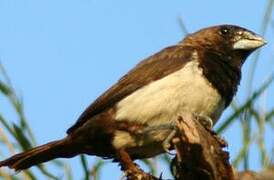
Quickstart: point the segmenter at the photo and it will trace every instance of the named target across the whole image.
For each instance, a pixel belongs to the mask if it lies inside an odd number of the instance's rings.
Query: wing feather
[[[166,48],[146,59],[142,61],[134,68],[130,71],[124,76],[114,85],[104,93],[89,106],[82,114],[74,125],[68,129],[67,134],[72,132],[94,116],[102,112],[116,104],[116,103],[138,89],[148,84],[153,81],[155,81],[182,68],[186,63],[186,62],[190,61],[193,53],[193,48],[189,46],[176,45]]]

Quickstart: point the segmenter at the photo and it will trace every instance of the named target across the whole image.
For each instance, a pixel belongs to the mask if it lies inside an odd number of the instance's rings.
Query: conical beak
[[[238,50],[254,50],[266,44],[268,42],[265,39],[258,35],[249,31],[242,31],[238,33],[239,35],[237,39],[239,39],[234,43],[233,48],[233,49]]]

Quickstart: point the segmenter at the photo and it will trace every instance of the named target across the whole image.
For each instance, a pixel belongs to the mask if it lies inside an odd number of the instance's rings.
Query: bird
[[[217,122],[224,110],[228,107],[236,93],[240,83],[242,66],[247,58],[252,52],[266,44],[264,38],[245,28],[235,25],[224,24],[207,27],[190,34],[176,44],[167,47],[140,62],[131,70],[100,96],[82,113],[74,125],[69,128],[65,137],[31,149],[13,156],[0,162],[0,167],[7,167],[17,171],[23,170],[42,163],[58,158],[70,158],[82,154],[95,156],[120,162],[123,168],[134,168],[134,160],[148,158],[167,152],[163,144],[172,132],[172,124],[182,113],[192,113],[208,119],[213,125]]]

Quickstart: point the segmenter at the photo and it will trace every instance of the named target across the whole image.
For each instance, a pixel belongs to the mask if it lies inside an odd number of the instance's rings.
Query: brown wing
[[[67,133],[70,133],[82,125],[92,117],[97,114],[102,112],[107,109],[111,107],[122,99],[138,89],[148,84],[153,81],[157,80],[183,67],[186,62],[190,61],[193,52],[193,48],[188,46],[177,45],[166,48],[161,51],[142,61],[133,69],[124,76],[114,85],[109,89],[85,110],[74,125],[68,129]]]

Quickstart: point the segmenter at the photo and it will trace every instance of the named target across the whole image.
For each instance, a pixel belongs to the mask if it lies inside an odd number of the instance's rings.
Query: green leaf
[[[93,180],[96,180],[100,179],[100,172],[103,167],[103,165],[104,165],[107,163],[100,159],[95,162],[91,171],[92,177],[93,175]]]
[[[238,117],[245,111],[245,109],[250,107],[254,102],[269,86],[273,81],[274,79],[274,75],[272,75],[258,90],[254,92],[250,98],[241,106],[230,115],[217,129],[216,131],[218,134],[223,133],[223,131],[233,123],[236,119]]]
[[[13,130],[3,116],[0,114],[0,124],[1,122],[4,127],[4,129],[5,127],[7,131],[14,136],[15,136],[15,134]]]
[[[81,162],[85,177],[84,178],[85,180],[89,180],[90,172],[89,174],[88,164],[86,159],[84,155],[80,155],[80,158]]]
[[[23,150],[27,150],[31,148],[32,146],[30,142],[26,137],[24,134],[23,130],[15,124],[13,124],[13,126],[15,133],[15,137],[19,143],[22,149]]]
[[[1,81],[0,82],[0,92],[4,93],[3,94],[3,95],[8,96],[10,96],[11,92],[11,90],[6,84]]]
[[[56,180],[57,180],[61,179],[53,175],[46,170],[45,166],[41,164],[42,165],[38,165],[37,167],[42,173],[43,174],[51,179]]]
[[[155,163],[156,159],[155,158],[153,159],[143,159],[142,162],[144,162],[147,166],[148,167],[150,172],[152,175],[156,175],[157,171],[156,166],[155,168]]]
[[[274,116],[274,108],[269,112],[267,113],[265,118],[266,120],[266,122],[272,121],[271,120]]]

